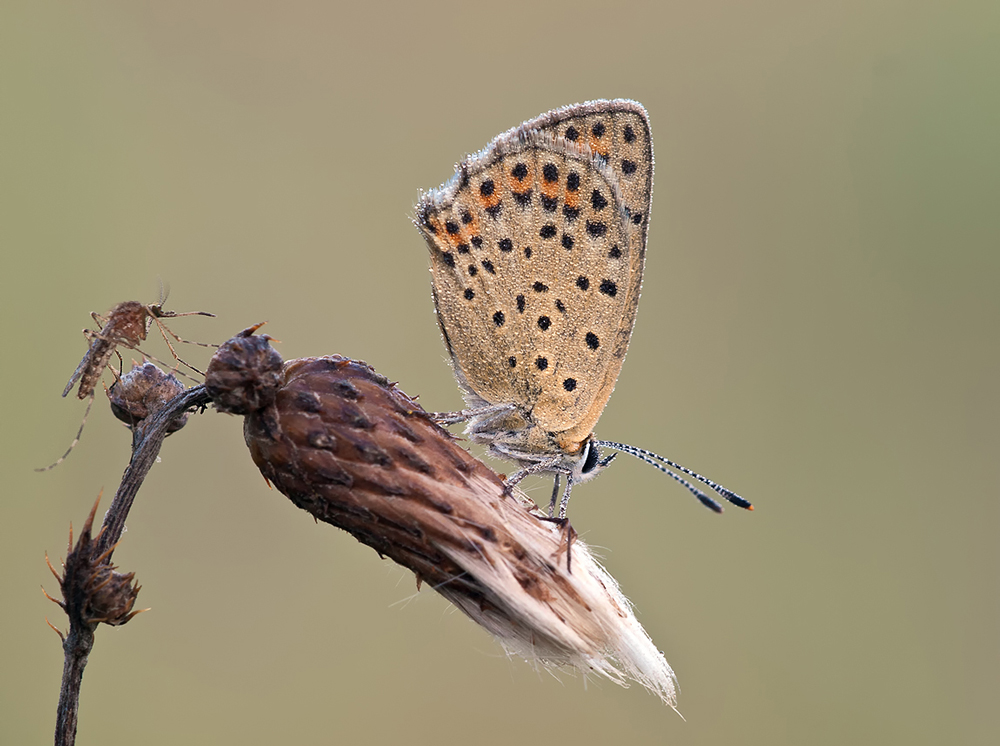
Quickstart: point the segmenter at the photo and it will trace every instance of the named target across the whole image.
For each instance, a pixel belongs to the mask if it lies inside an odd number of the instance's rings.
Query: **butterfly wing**
[[[641,279],[652,194],[654,164],[650,126],[647,113],[640,103],[623,99],[590,102],[556,109],[526,123],[522,126],[550,132],[568,141],[588,148],[603,159],[617,180],[629,221],[630,243],[636,249],[634,259],[638,260],[637,271]]]
[[[586,438],[600,415],[617,379],[633,325],[641,280],[652,168],[648,129],[642,108],[630,102],[598,102],[554,111],[501,135],[483,151],[461,163],[453,180],[420,200],[417,223],[431,250],[432,281],[438,319],[460,383],[472,403],[514,403],[533,423],[573,444]],[[649,150],[642,169],[630,170],[626,192],[614,169],[623,170],[616,143],[630,140],[626,155]],[[566,137],[569,127],[588,128],[592,139],[604,140],[603,151]]]
[[[594,101],[555,109],[521,125],[554,134],[569,143],[584,147],[601,159],[612,174],[620,195],[620,202],[617,206],[624,214],[629,241],[627,255],[624,248],[619,246],[622,256],[618,257],[613,244],[608,249],[609,259],[627,262],[627,281],[617,283],[618,292],[625,288],[621,314],[615,318],[613,362],[604,368],[599,380],[600,396],[586,415],[566,436],[571,441],[580,442],[591,433],[613,390],[622,366],[634,325],[640,295],[652,194],[654,164],[650,124],[646,109],[637,102],[625,99]]]

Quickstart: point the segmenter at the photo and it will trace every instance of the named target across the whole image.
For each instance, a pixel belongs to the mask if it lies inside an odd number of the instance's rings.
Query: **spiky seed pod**
[[[104,623],[114,626],[125,624],[139,612],[133,609],[140,587],[134,580],[135,573],[122,574],[114,571],[114,565],[96,564],[89,582],[91,590],[88,606],[84,611],[86,621],[93,623]]]
[[[217,410],[232,414],[247,414],[268,405],[273,399],[278,386],[283,362],[281,357],[269,344],[272,338],[267,335],[254,336],[254,332],[264,324],[258,324],[244,330],[223,344],[213,356],[206,371],[205,384]]]
[[[52,599],[62,607],[73,623],[87,625],[93,628],[100,623],[118,626],[125,624],[142,610],[132,611],[140,588],[134,581],[134,573],[121,574],[108,559],[113,548],[97,555],[97,543],[100,533],[95,537],[91,535],[93,523],[100,497],[97,501],[83,526],[78,540],[74,547],[71,532],[68,552],[61,576],[49,565],[60,584],[63,601]]]
[[[567,531],[542,520],[535,506],[518,491],[505,491],[502,478],[463,449],[410,398],[366,364],[337,356],[296,360],[285,364],[273,402],[247,415],[243,432],[252,457],[264,476],[292,501],[319,519],[339,527],[411,571],[497,637],[508,651],[545,665],[568,666],[587,672],[595,671],[623,684],[629,679],[638,681],[674,707],[675,695],[673,672],[635,618],[627,600],[581,542],[572,544],[572,570],[567,555]]]
[[[112,385],[108,393],[113,414],[132,429],[160,409],[164,404],[185,391],[185,386],[173,375],[163,371],[151,362],[146,362],[141,365],[134,364],[132,369]],[[168,429],[168,434],[175,432],[186,424],[188,418],[185,414],[173,420]]]

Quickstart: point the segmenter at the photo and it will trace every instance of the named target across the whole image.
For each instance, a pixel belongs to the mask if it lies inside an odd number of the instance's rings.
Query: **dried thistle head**
[[[108,393],[113,414],[132,429],[151,415],[156,413],[164,404],[185,391],[186,387],[173,375],[163,371],[151,362],[144,362],[141,366],[134,363],[132,369],[113,384]],[[172,421],[168,429],[168,434],[175,432],[185,425],[188,418],[186,414]]]
[[[125,624],[143,610],[132,610],[141,587],[134,582],[134,573],[121,574],[109,559],[114,547],[97,555],[97,548],[101,531],[95,537],[91,536],[93,522],[100,499],[99,495],[74,546],[71,528],[68,551],[61,576],[49,562],[49,567],[60,584],[63,600],[58,600],[46,595],[63,609],[69,617],[72,625],[96,627],[100,623],[118,626]]]
[[[267,335],[254,336],[254,332],[261,327],[263,323],[245,329],[222,345],[213,356],[206,372],[205,384],[217,410],[233,414],[245,414],[270,404],[278,388],[283,361],[281,357],[270,345],[271,337]]]
[[[544,665],[596,672],[624,685],[629,679],[640,682],[673,708],[676,703],[674,673],[636,619],[617,585],[579,540],[572,544],[570,566],[566,530],[545,521],[535,505],[518,491],[507,492],[500,477],[458,445],[452,435],[433,422],[416,402],[366,364],[337,356],[292,360],[282,368],[272,402],[246,410],[244,433],[252,457],[263,475],[294,503],[320,520],[344,529],[376,551],[415,572],[418,584],[424,581],[494,635],[509,652]],[[251,349],[244,363],[251,368],[262,355]],[[240,365],[230,358],[226,376]],[[214,386],[212,364],[205,385]]]

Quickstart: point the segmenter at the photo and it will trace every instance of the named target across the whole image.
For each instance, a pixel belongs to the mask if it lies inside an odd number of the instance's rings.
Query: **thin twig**
[[[114,547],[122,535],[127,517],[136,496],[145,478],[155,461],[172,421],[189,410],[207,405],[212,400],[203,385],[198,385],[171,400],[133,430],[133,454],[111,506],[104,519],[102,528],[94,541],[92,555],[109,564]],[[97,622],[89,621],[77,613],[70,613],[70,629],[63,642],[64,656],[64,668],[58,708],[54,743],[58,746],[72,746],[75,742],[78,718],[80,690],[84,670],[93,645]]]
[[[137,493],[157,457],[171,422],[176,418],[192,408],[203,407],[210,403],[211,399],[203,385],[198,385],[169,401],[159,410],[135,428],[133,435],[133,454],[111,506],[104,520],[102,534],[98,540],[98,551],[107,551],[115,545],[122,535],[127,517]]]

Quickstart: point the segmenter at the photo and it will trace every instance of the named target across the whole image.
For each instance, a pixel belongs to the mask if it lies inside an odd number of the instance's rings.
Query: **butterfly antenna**
[[[716,512],[722,512],[721,505],[688,481],[666,468],[663,464],[679,471],[701,482],[709,487],[732,504],[745,509],[753,510],[752,503],[734,492],[711,480],[683,466],[650,451],[630,445],[607,441],[594,440],[595,445],[614,449],[633,456],[667,474],[682,484],[705,505]]]

